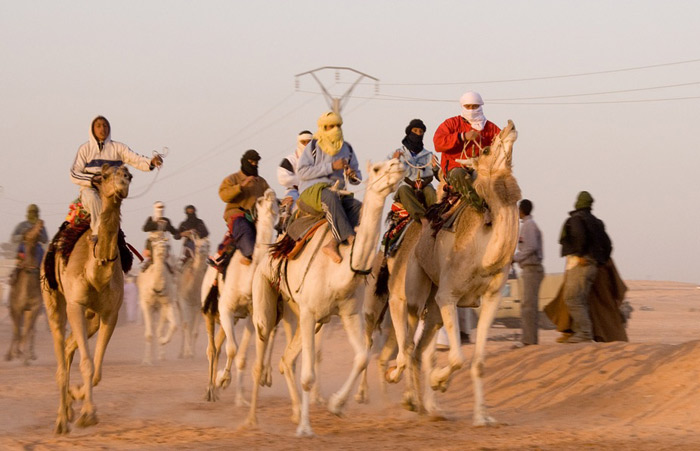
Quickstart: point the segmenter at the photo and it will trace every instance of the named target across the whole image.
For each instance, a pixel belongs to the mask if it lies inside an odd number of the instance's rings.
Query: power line
[[[687,60],[649,65],[598,71],[569,74],[507,79],[472,81],[450,82],[414,83],[403,82],[389,83],[379,83],[380,86],[448,86],[472,84],[485,84],[508,83],[530,81],[558,79],[596,75],[634,71],[662,67],[694,63],[700,62],[700,59]]]

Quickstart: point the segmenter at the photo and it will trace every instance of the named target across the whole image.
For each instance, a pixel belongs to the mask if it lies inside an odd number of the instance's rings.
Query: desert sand
[[[628,281],[628,299],[634,308],[628,330],[630,343],[557,344],[555,331],[541,330],[540,345],[511,350],[516,329],[493,328],[487,350],[485,389],[490,412],[500,423],[499,427],[472,427],[472,387],[467,368],[457,373],[448,391],[437,396],[448,418],[439,421],[404,410],[399,404],[404,383],[390,387],[384,400],[377,381],[376,356],[370,363],[370,405],[360,405],[350,398],[343,417],[335,417],[322,406],[311,407],[311,422],[317,437],[297,439],[283,377],[274,371],[272,388],[262,388],[258,428],[242,428],[248,408],[234,406],[232,388],[222,391],[219,403],[204,402],[207,375],[203,327],[198,340],[196,358],[187,360],[177,359],[180,335],[169,345],[165,360],[149,366],[142,365],[143,325],[121,321],[107,350],[103,379],[94,392],[100,423],[84,430],[73,426],[70,435],[58,437],[53,432],[58,400],[52,344],[45,317],[41,316],[37,334],[37,360],[26,366],[17,361],[0,362],[0,450],[113,449],[460,449],[629,450],[700,449],[700,290],[695,285],[672,282]],[[325,333],[320,377],[322,394],[328,396],[341,385],[350,368],[351,351],[341,327],[334,321]],[[5,354],[12,329],[5,308],[0,313],[0,351]],[[281,339],[275,345],[274,369],[283,345]],[[248,395],[251,381],[249,371],[243,380]],[[79,379],[78,365],[73,365],[72,381]],[[465,344],[462,349],[471,357],[473,345]]]

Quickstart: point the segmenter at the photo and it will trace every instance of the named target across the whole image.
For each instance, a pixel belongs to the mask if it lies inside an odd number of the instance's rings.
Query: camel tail
[[[203,313],[206,314],[216,315],[218,312],[218,300],[219,294],[218,285],[213,285],[210,290],[205,299],[204,304],[202,308]]]
[[[385,259],[381,265],[377,276],[374,294],[376,297],[381,298],[388,296],[389,292],[388,287],[388,282],[390,274],[388,269],[388,265]]]

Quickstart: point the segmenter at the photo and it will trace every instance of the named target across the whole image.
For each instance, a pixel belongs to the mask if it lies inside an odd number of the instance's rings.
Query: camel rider
[[[151,159],[133,152],[127,145],[111,140],[111,126],[105,117],[99,116],[92,121],[90,129],[89,140],[79,147],[76,157],[70,171],[71,180],[80,187],[80,196],[83,206],[90,214],[90,224],[93,242],[96,242],[102,208],[101,199],[97,188],[101,182],[101,167],[105,164],[116,167],[126,164],[143,171],[149,171],[162,165],[162,157],[156,156]]]
[[[257,199],[265,193],[269,186],[265,179],[258,175],[258,166],[261,158],[256,150],[250,149],[245,152],[241,159],[241,170],[226,177],[222,182],[219,188],[219,196],[226,204],[225,211],[223,216],[228,228],[228,232],[219,250],[222,255],[228,245],[234,245],[243,255],[240,262],[248,266],[251,262],[255,244],[256,232],[252,211]]]
[[[500,132],[500,128],[485,118],[483,111],[483,100],[478,93],[470,91],[463,94],[460,99],[461,115],[446,119],[436,130],[433,140],[436,151],[442,153],[440,166],[446,177],[446,181],[460,193],[468,199],[477,210],[484,211],[486,207],[483,201],[475,191],[472,185],[472,177],[473,169],[457,161],[477,158],[482,150],[491,145],[492,141]]]
[[[40,228],[38,239],[38,243],[47,243],[48,237],[46,229],[43,222],[39,216],[39,207],[35,204],[31,204],[27,207],[26,216],[26,220],[18,224],[12,233],[11,242],[18,245],[17,254],[18,265],[25,257],[24,240],[27,233],[36,227]],[[44,252],[44,248],[40,245],[36,247],[34,258],[37,264],[42,260]]]
[[[184,255],[182,261],[183,265],[189,258],[193,257],[195,249],[195,244],[194,240],[195,236],[199,238],[205,238],[210,234],[203,221],[196,216],[196,208],[192,205],[187,205],[185,208],[186,219],[179,224],[178,231],[180,236],[184,238],[183,245],[183,249]]]
[[[318,121],[318,129],[312,141],[307,145],[299,159],[297,170],[300,181],[300,203],[319,213],[323,212],[328,220],[333,237],[331,241],[321,249],[335,262],[339,264],[342,260],[338,247],[340,243],[355,235],[354,229],[359,223],[361,203],[350,195],[341,195],[329,188],[338,183],[338,189],[345,189],[344,175],[353,184],[360,184],[361,178],[357,158],[351,146],[344,141],[341,127],[343,122],[339,114],[332,112],[322,114]]]
[[[173,227],[169,218],[164,217],[164,204],[160,201],[156,201],[153,206],[153,215],[148,217],[142,229],[145,232],[149,232],[149,236],[146,241],[144,256],[146,260],[143,264],[142,271],[147,269],[151,265],[152,240],[155,233],[161,233],[164,237],[166,232],[168,232],[178,241],[181,237],[179,231]]]
[[[398,189],[395,198],[408,212],[414,221],[424,221],[426,208],[436,203],[436,192],[431,183],[433,179],[433,170],[437,168],[437,161],[432,152],[424,148],[423,139],[426,127],[421,119],[412,119],[405,130],[406,135],[402,141],[402,147],[397,149],[389,158],[399,158],[403,163],[407,173],[403,183]]]
[[[279,184],[283,186],[286,190],[280,206],[280,219],[279,223],[283,229],[286,224],[287,219],[291,217],[293,213],[295,203],[299,197],[299,179],[296,171],[299,158],[307,145],[313,139],[313,134],[307,130],[303,130],[297,136],[297,144],[294,152],[286,156],[281,162],[277,169],[277,177]]]

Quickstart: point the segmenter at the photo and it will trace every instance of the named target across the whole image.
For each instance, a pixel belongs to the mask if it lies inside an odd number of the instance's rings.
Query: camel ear
[[[102,165],[101,169],[101,173],[102,175],[106,174],[109,170],[110,169],[110,165],[106,163]]]
[[[371,160],[370,159],[367,163],[367,173],[369,174],[371,172],[372,164]]]
[[[515,129],[515,127],[513,122],[510,118],[505,128],[502,131],[503,136],[504,136],[508,135],[511,131]]]

